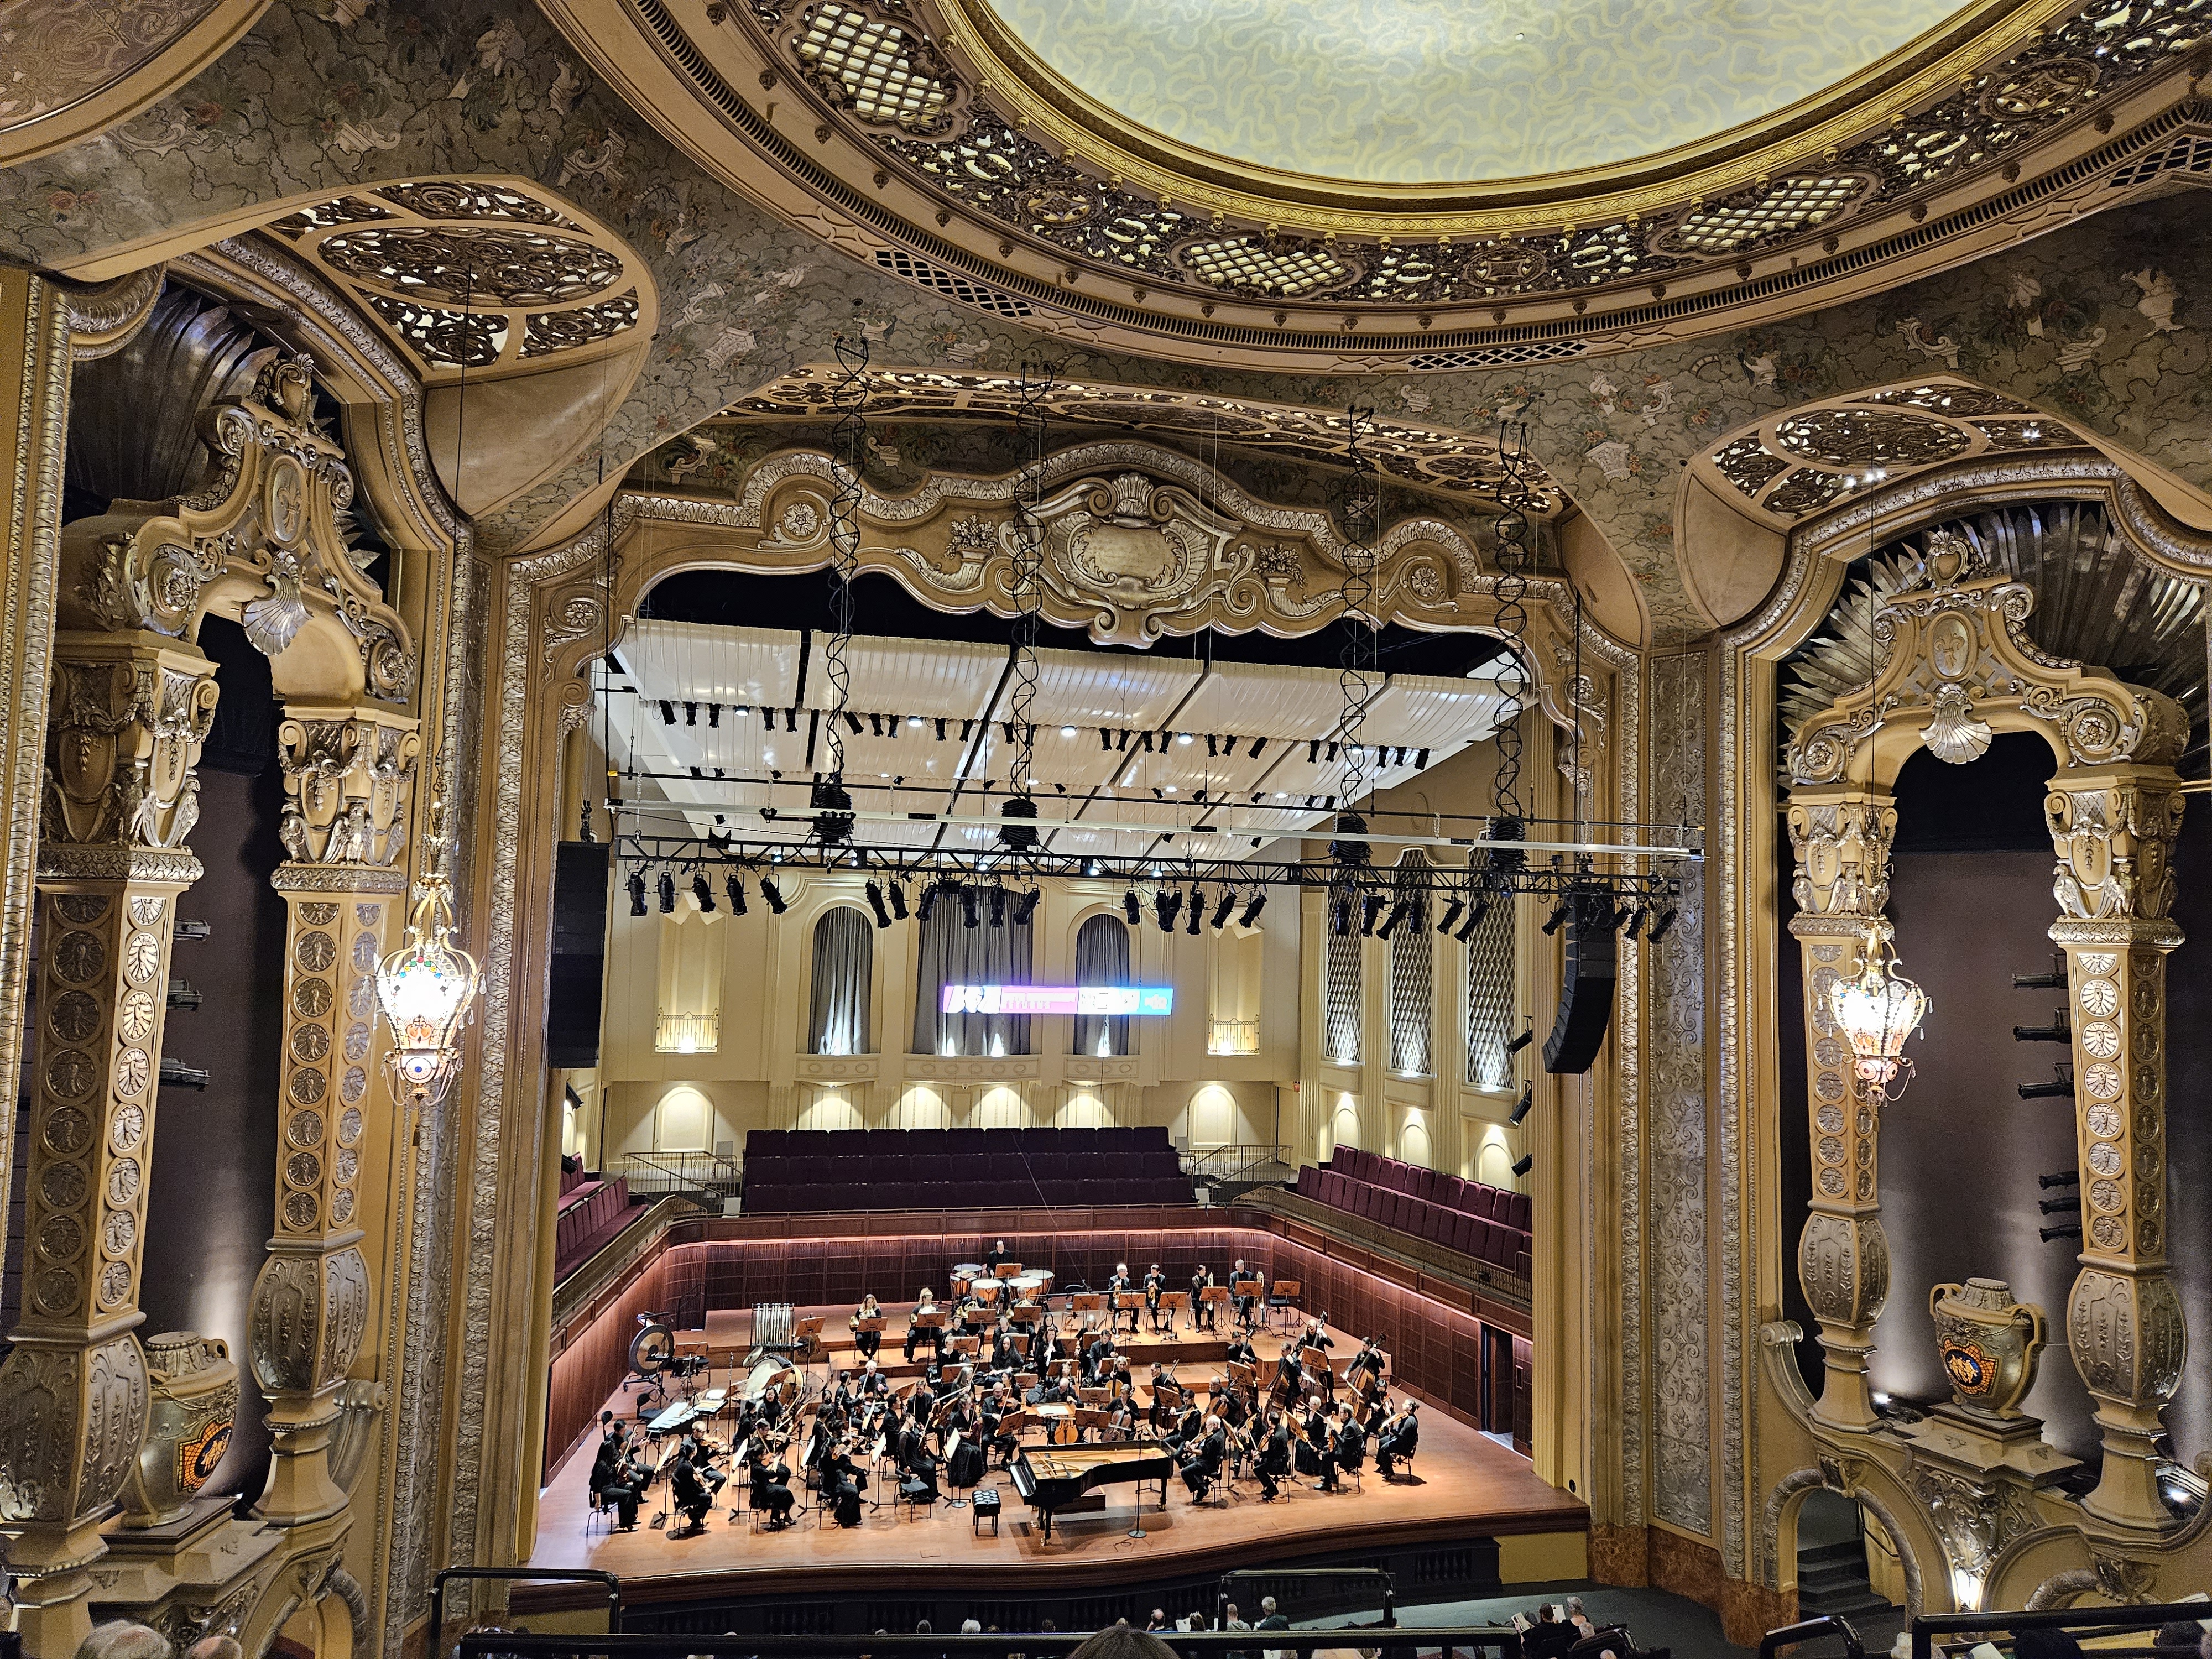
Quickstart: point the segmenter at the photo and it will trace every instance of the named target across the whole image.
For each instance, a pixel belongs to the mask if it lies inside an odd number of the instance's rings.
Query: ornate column
[[[2171,768],[2125,764],[2063,770],[2054,778],[2045,811],[2058,860],[2054,890],[2063,914],[2049,933],[2066,955],[2071,1007],[2084,1246],[2067,1311],[2067,1339],[2075,1364],[2094,1399],[2104,1449],[2100,1482],[2083,1503],[2090,1515],[2121,1525],[2160,1528],[2172,1523],[2156,1489],[2154,1442],[2163,1431],[2160,1412],[2178,1384],[2187,1343],[2183,1315],[2167,1271],[2165,1227],[2165,957],[2184,937],[2169,915],[2176,886],[2169,860],[2185,805]]]
[[[329,1451],[342,1408],[339,1395],[364,1334],[371,1304],[355,1185],[379,1109],[370,1060],[376,1041],[375,976],[394,902],[405,889],[404,832],[419,739],[415,719],[377,707],[289,707],[278,735],[286,796],[279,831],[289,857],[271,878],[288,906],[281,1126],[276,1153],[276,1232],[252,1294],[251,1364],[269,1401],[273,1458],[258,1513],[280,1526],[322,1519],[343,1508],[347,1494],[331,1477]]]
[[[217,702],[212,665],[196,649],[161,635],[61,633],[48,728],[38,881],[41,913],[36,1045],[25,1206],[22,1317],[0,1376],[0,1522],[6,1524],[26,1646],[39,1653],[70,1651],[88,1628],[87,1565],[105,1553],[99,1525],[111,1512],[147,1428],[149,1376],[137,1336],[144,1208],[176,898],[202,872],[182,842],[198,817],[196,764]]]
[[[1814,1416],[1828,1427],[1863,1432],[1877,1425],[1867,1377],[1875,1325],[1887,1299],[1889,1269],[1878,1193],[1878,1103],[1865,1094],[1829,1006],[1831,987],[1858,972],[1867,928],[1886,909],[1889,864],[1897,814],[1887,789],[1841,783],[1796,788],[1790,796],[1788,826],[1796,863],[1791,932],[1801,940],[1814,1167],[1810,1212],[1798,1249],[1801,1283],[1820,1328],[1826,1376]]]

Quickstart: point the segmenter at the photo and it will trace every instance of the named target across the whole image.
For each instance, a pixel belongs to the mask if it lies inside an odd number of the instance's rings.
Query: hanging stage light
[[[778,915],[785,914],[787,908],[787,902],[772,881],[767,876],[759,878],[759,885],[762,896],[772,913]]]
[[[1488,915],[1492,901],[1486,897],[1476,902],[1455,936],[1457,942],[1466,944]]]
[[[1504,1051],[1509,1057],[1516,1054],[1531,1044],[1534,1039],[1533,1027],[1529,1027],[1509,1042]]]
[[[676,890],[672,872],[664,871],[659,878],[658,885],[659,908],[661,915],[672,915],[676,907]]]
[[[716,907],[711,887],[703,872],[694,875],[690,887],[700,914],[709,915],[714,913]]]
[[[1182,903],[1182,897],[1179,890],[1162,888],[1155,896],[1154,903],[1156,922],[1163,933],[1173,933]]]
[[[733,872],[726,878],[726,890],[732,915],[742,916],[747,914],[747,906],[744,883],[738,875]]]
[[[1436,930],[1440,934],[1449,934],[1465,912],[1466,907],[1463,900],[1455,896],[1447,906],[1442,915]]]
[[[915,912],[916,920],[923,923],[927,922],[938,900],[940,884],[932,881],[922,887]]]
[[[1122,904],[1127,924],[1133,927],[1140,925],[1142,918],[1142,909],[1141,902],[1136,890],[1133,888],[1125,891]]]
[[[1392,906],[1385,921],[1376,930],[1376,937],[1389,939],[1410,915],[1412,908],[1410,900],[1400,899]]]
[[[1574,902],[1572,896],[1564,896],[1540,930],[1547,936],[1555,935],[1572,912]]]
[[[1202,889],[1194,884],[1189,893],[1188,933],[1189,936],[1197,937],[1204,926],[1206,916],[1206,898]]]
[[[641,917],[648,914],[646,878],[641,872],[632,870],[627,879],[630,904],[630,915],[634,917]]]
[[[1348,935],[1352,930],[1353,914],[1352,902],[1348,893],[1340,892],[1331,903],[1331,930],[1338,936]]]
[[[1210,925],[1214,931],[1218,932],[1224,927],[1236,903],[1236,895],[1233,890],[1224,888],[1210,921]]]
[[[1509,1115],[1508,1121],[1510,1125],[1518,1126],[1528,1116],[1533,1106],[1533,1083],[1525,1083],[1520,1097]]]
[[[887,891],[890,909],[895,919],[903,921],[908,917],[908,899],[902,883],[893,882],[888,884]]]
[[[963,927],[972,930],[980,926],[980,912],[977,896],[974,889],[964,884],[957,889],[962,912]]]
[[[1533,1154],[1526,1154],[1511,1166],[1511,1172],[1517,1178],[1525,1178],[1530,1172],[1534,1164]]]
[[[1370,892],[1362,899],[1360,906],[1360,932],[1363,936],[1373,936],[1386,902],[1384,896],[1378,892]]]
[[[1638,902],[1630,910],[1626,924],[1625,937],[1631,940],[1637,939],[1649,919],[1649,912],[1646,907]]]
[[[1033,888],[1022,893],[1016,900],[1013,908],[1012,921],[1017,927],[1029,925],[1041,899],[1041,890]]]
[[[1003,928],[1006,921],[1008,895],[1004,887],[995,885],[989,890],[988,901],[990,926],[995,928]]]
[[[872,880],[865,883],[864,892],[875,918],[875,924],[878,929],[886,929],[891,926],[892,919],[886,907],[884,893],[878,883]]]
[[[1656,944],[1662,940],[1674,924],[1678,915],[1677,908],[1670,906],[1661,913],[1657,919],[1651,926],[1646,936],[1650,943]]]
[[[1238,926],[1247,927],[1253,927],[1267,902],[1267,889],[1255,887],[1248,899],[1242,913],[1238,918]]]

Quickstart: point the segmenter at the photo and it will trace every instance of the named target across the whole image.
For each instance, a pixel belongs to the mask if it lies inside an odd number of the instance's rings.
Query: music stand
[[[1231,1293],[1228,1287],[1212,1284],[1201,1288],[1199,1293],[1200,1301],[1214,1308],[1212,1328],[1218,1329],[1220,1307],[1231,1299]],[[1197,1328],[1194,1316],[1194,1329]]]
[[[1069,1311],[1077,1315],[1103,1310],[1106,1305],[1105,1293],[1087,1291],[1071,1292]]]
[[[1178,1314],[1188,1310],[1190,1304],[1190,1292],[1187,1290],[1163,1291],[1161,1297],[1161,1308],[1165,1312],[1167,1328],[1171,1334],[1176,1328]]]
[[[1295,1279],[1278,1279],[1273,1282],[1267,1303],[1271,1318],[1278,1310],[1291,1317],[1290,1311],[1302,1297],[1302,1282]]]
[[[1114,1327],[1118,1328],[1118,1316],[1125,1311],[1131,1316],[1131,1334],[1135,1334],[1139,1328],[1139,1314],[1144,1304],[1144,1299],[1140,1292],[1126,1291],[1113,1292]]]
[[[952,1352],[964,1360],[971,1360],[980,1349],[981,1339],[973,1334],[962,1334],[952,1337],[950,1346]]]
[[[943,1463],[945,1473],[947,1491],[952,1494],[945,1500],[946,1509],[957,1509],[968,1506],[968,1500],[957,1496],[959,1489],[953,1479],[953,1471],[957,1468],[957,1455],[962,1438],[961,1434],[956,1431],[950,1445],[945,1448]]]
[[[1103,1407],[1079,1406],[1074,1413],[1079,1442],[1095,1430],[1103,1442],[1109,1413]]]
[[[995,1277],[1001,1280],[1011,1279],[1020,1275],[1024,1271],[1024,1265],[1018,1262],[1001,1262],[995,1270]]]
[[[1007,1316],[1010,1323],[1020,1326],[1034,1326],[1043,1318],[1045,1310],[1039,1304],[1018,1304],[1009,1310]]]

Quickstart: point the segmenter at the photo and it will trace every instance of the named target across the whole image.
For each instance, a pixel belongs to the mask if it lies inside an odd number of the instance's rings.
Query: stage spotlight
[[[1224,927],[1236,904],[1236,894],[1232,889],[1224,889],[1210,921],[1210,925],[1217,933]]]
[[[1339,936],[1348,935],[1352,930],[1353,912],[1352,900],[1348,895],[1340,895],[1331,902],[1331,924],[1333,932]]]
[[[1206,898],[1202,889],[1194,884],[1188,896],[1188,918],[1187,933],[1194,938],[1200,934],[1206,921]]]
[[[1376,937],[1387,939],[1392,937],[1398,927],[1404,923],[1412,911],[1411,901],[1401,899],[1392,906],[1386,919],[1376,930]]]
[[[1628,916],[1625,937],[1632,941],[1637,939],[1649,919],[1649,911],[1639,903],[1632,908]]]
[[[1449,934],[1464,913],[1466,907],[1463,900],[1454,898],[1447,906],[1439,921],[1436,931],[1440,934]]]
[[[1029,925],[1041,899],[1041,890],[1032,888],[1022,893],[1015,902],[1012,920],[1017,926]]]
[[[1122,904],[1127,923],[1133,927],[1140,924],[1142,918],[1142,908],[1140,898],[1134,889],[1128,889],[1125,893]]]
[[[1386,903],[1385,896],[1379,893],[1370,893],[1362,899],[1360,906],[1360,932],[1363,936],[1373,936]]]
[[[981,917],[976,893],[971,887],[962,885],[957,890],[961,908],[963,927],[972,930],[979,927]]]
[[[916,920],[926,924],[929,920],[939,896],[940,884],[933,880],[921,889],[915,913]]]
[[[738,874],[732,873],[726,879],[726,890],[732,915],[742,916],[747,914],[747,906],[744,883]]]
[[[1542,927],[1541,932],[1547,936],[1554,935],[1566,921],[1572,911],[1574,902],[1572,895],[1561,897],[1557,906]]]
[[[1003,886],[995,885],[989,890],[988,902],[990,925],[994,928],[1003,928],[1006,921],[1008,895]]]
[[[689,726],[696,726],[697,723],[698,705],[696,701],[686,701],[684,705],[685,714],[685,724]]]
[[[1522,1093],[1509,1115],[1508,1122],[1517,1127],[1528,1116],[1533,1106],[1533,1084],[1525,1082]]]
[[[764,876],[758,881],[762,896],[774,915],[781,915],[787,910],[787,902],[770,879]]]
[[[902,921],[906,920],[908,915],[908,898],[902,883],[893,882],[888,885],[887,892],[891,912],[895,919]]]
[[[1179,890],[1164,888],[1155,894],[1154,905],[1156,921],[1162,933],[1173,933],[1182,903],[1182,897]]]
[[[633,870],[628,877],[627,883],[630,903],[630,915],[640,918],[648,914],[647,897],[647,883],[643,872]]]
[[[882,888],[872,879],[865,884],[864,890],[868,903],[874,915],[875,923],[878,929],[888,929],[893,921],[889,914]]]
[[[1238,919],[1238,926],[1248,927],[1254,926],[1267,902],[1267,895],[1264,887],[1254,890]]]
[[[659,908],[661,915],[673,915],[676,906],[676,890],[672,873],[664,871],[659,878],[658,889]]]
[[[715,909],[715,902],[709,883],[703,872],[694,874],[691,885],[695,901],[701,914],[705,915],[713,914]]]
[[[1468,942],[1486,917],[1491,908],[1491,902],[1487,897],[1475,902],[1455,936],[1456,941],[1463,944]]]
[[[1533,1154],[1526,1154],[1511,1166],[1511,1172],[1517,1178],[1525,1178],[1533,1168]]]
[[[1677,919],[1678,910],[1671,906],[1661,913],[1656,922],[1651,926],[1646,936],[1650,943],[1657,944],[1672,927]]]
[[[1509,1057],[1517,1054],[1533,1042],[1533,1029],[1531,1026],[1510,1041],[1504,1051]]]
[[[670,699],[660,699],[658,703],[665,726],[673,726],[676,723],[676,717],[673,704]]]

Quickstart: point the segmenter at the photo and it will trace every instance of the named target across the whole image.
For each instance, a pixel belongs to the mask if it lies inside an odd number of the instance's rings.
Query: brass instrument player
[[[1203,1297],[1203,1291],[1213,1286],[1213,1275],[1201,1263],[1194,1273],[1189,1282],[1192,1324],[1192,1330],[1216,1328],[1216,1304]]]
[[[1161,1331],[1161,1298],[1166,1285],[1166,1276],[1158,1263],[1155,1262],[1150,1267],[1143,1282],[1145,1304],[1152,1330],[1156,1334]]]
[[[1121,1310],[1116,1306],[1116,1299],[1120,1295],[1132,1291],[1135,1287],[1126,1262],[1117,1264],[1114,1273],[1109,1277],[1106,1289],[1106,1303],[1109,1312],[1108,1328],[1109,1332],[1117,1328]],[[1132,1334],[1137,1330],[1137,1314],[1133,1308],[1129,1311]]]
[[[863,1360],[874,1359],[878,1355],[882,1340],[879,1323],[872,1328],[862,1329],[862,1321],[881,1321],[883,1315],[876,1296],[871,1292],[865,1296],[860,1306],[849,1322],[856,1352]]]

